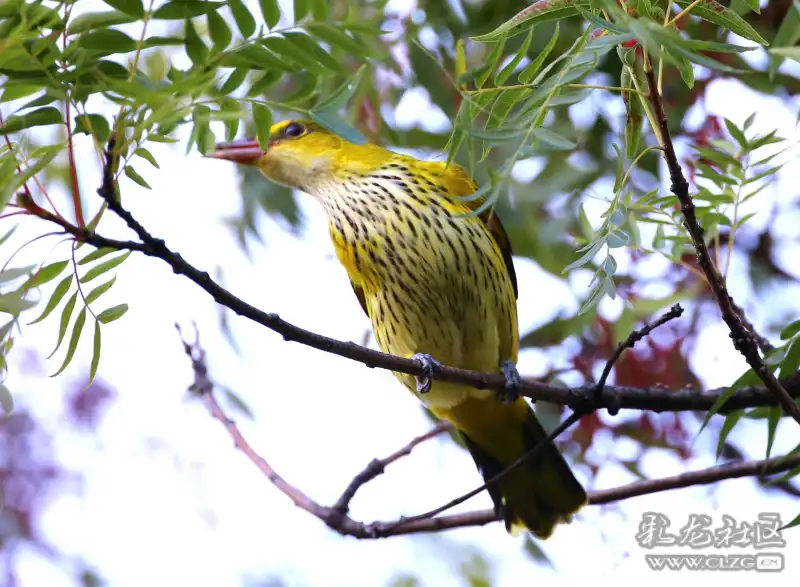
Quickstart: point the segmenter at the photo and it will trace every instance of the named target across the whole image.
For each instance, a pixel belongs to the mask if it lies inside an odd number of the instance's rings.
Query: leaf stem
[[[689,14],[692,8],[705,1],[706,0],[694,0],[692,3],[676,15],[673,19],[666,23],[666,27],[675,23],[684,16]],[[668,17],[669,12],[665,13]],[[672,3],[670,2],[670,8]]]

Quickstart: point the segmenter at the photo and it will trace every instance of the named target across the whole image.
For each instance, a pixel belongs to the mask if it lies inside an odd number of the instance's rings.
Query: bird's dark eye
[[[293,122],[285,127],[283,135],[290,138],[296,138],[302,136],[305,132],[305,127],[299,123]]]

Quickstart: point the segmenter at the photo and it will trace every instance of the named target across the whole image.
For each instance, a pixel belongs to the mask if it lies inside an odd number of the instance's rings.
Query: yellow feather
[[[518,336],[515,277],[508,239],[500,221],[490,213],[469,215],[482,201],[468,202],[462,197],[476,192],[475,182],[461,166],[422,161],[372,145],[353,145],[310,121],[276,123],[272,130],[269,150],[257,164],[262,173],[274,181],[304,190],[316,197],[328,213],[331,235],[338,255],[373,326],[378,343],[384,351],[403,356],[425,353],[447,365],[487,372],[497,371],[503,361],[517,360]],[[398,379],[439,417],[450,420],[465,437],[469,450],[486,479],[494,476],[547,436],[530,407],[522,398],[507,405],[497,400],[491,392],[436,380],[428,394],[417,394],[415,378],[398,372]],[[524,527],[545,539],[559,522],[567,521],[586,501],[587,495],[552,442],[532,461],[516,469],[489,490],[498,511],[505,517],[507,528]]]

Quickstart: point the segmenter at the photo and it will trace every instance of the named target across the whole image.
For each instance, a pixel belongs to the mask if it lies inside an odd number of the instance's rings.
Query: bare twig
[[[398,521],[365,523],[351,519],[340,505],[344,501],[341,497],[334,507],[323,506],[281,477],[249,444],[233,421],[226,416],[213,394],[213,387],[205,362],[205,354],[196,335],[193,343],[183,339],[184,350],[191,360],[194,376],[193,391],[201,396],[207,409],[215,419],[221,422],[237,448],[258,468],[271,483],[298,507],[316,517],[338,533],[364,539],[369,539],[416,533],[431,532],[462,527],[483,525],[500,520],[494,510],[481,510],[445,516],[402,518]],[[800,453],[787,456],[758,461],[731,463],[660,479],[639,481],[616,488],[589,492],[589,505],[600,505],[658,492],[717,482],[723,480],[751,476],[763,477],[792,469],[800,464]],[[445,427],[440,424],[426,434],[416,438],[407,445],[383,461],[385,466],[409,453],[415,445],[444,431]],[[369,467],[355,477],[364,476]],[[560,428],[566,428],[569,418]]]
[[[679,317],[683,314],[683,308],[678,304],[674,304],[669,311],[664,314],[652,324],[646,324],[641,328],[632,331],[628,337],[618,345],[613,355],[607,362],[596,387],[596,396],[599,401],[598,403],[602,403],[602,398],[606,383],[613,367],[625,351],[634,347],[636,343],[640,341],[647,336],[654,330],[670,321]],[[608,410],[611,415],[615,415],[619,408],[613,409],[609,408]]]
[[[385,525],[377,523],[371,525],[372,532],[377,535],[386,535],[392,533],[396,529],[407,524],[434,518],[443,512],[463,503],[482,492],[492,485],[498,482],[513,470],[527,461],[531,460],[549,444],[569,428],[580,420],[587,413],[575,411],[570,416],[550,432],[545,439],[541,440],[533,447],[500,472],[475,489],[454,499],[443,505],[421,514],[410,517],[403,517],[396,522]]]
[[[762,478],[768,475],[778,473],[792,469],[800,464],[800,453],[762,460],[728,463],[696,471],[688,472],[660,479],[640,481],[616,488],[591,492],[589,502],[594,505],[598,505],[615,502],[634,497],[693,486],[709,484],[724,480],[745,477],[753,477]]]
[[[350,503],[358,490],[364,485],[385,472],[385,468],[401,458],[410,454],[414,447],[445,432],[452,430],[452,425],[447,422],[440,422],[429,431],[412,439],[402,448],[383,459],[374,459],[359,473],[354,477],[333,507],[334,510],[344,515],[348,513]]]
[[[671,190],[680,202],[686,228],[690,236],[697,255],[698,264],[705,276],[714,297],[720,309],[722,317],[730,331],[734,346],[745,358],[747,362],[769,390],[778,400],[784,410],[800,424],[800,408],[765,364],[760,355],[756,338],[743,321],[744,312],[735,305],[719,272],[710,255],[704,239],[704,232],[697,219],[693,200],[689,193],[689,187],[676,156],[665,111],[651,64],[646,63],[644,68],[649,90],[649,97],[659,129],[664,157],[670,174]]]

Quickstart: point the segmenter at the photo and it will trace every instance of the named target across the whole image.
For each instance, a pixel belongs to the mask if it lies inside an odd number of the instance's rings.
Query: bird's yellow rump
[[[252,140],[220,145],[212,156],[256,166],[266,177],[279,184],[302,190],[314,196],[326,210],[337,255],[346,269],[358,300],[370,319],[379,346],[384,352],[418,359],[429,372],[439,363],[484,372],[504,372],[511,383],[518,379],[514,366],[518,355],[517,286],[508,238],[498,218],[491,213],[471,214],[483,201],[464,198],[476,191],[475,183],[461,166],[418,160],[371,144],[353,145],[311,121],[289,121],[273,125],[266,153]],[[448,420],[460,431],[483,477],[489,480],[547,436],[528,403],[522,397],[509,402],[499,401],[493,392],[440,381],[421,386],[412,375],[395,374],[436,416]],[[505,519],[507,529],[527,528],[542,539],[550,536],[558,522],[566,522],[587,501],[587,495],[552,442],[536,458],[516,468],[488,489],[498,514]]]

